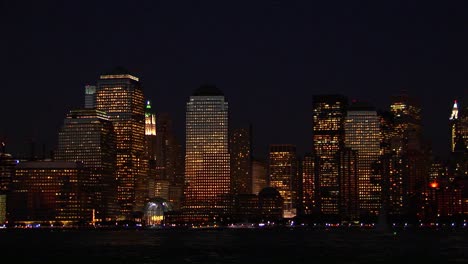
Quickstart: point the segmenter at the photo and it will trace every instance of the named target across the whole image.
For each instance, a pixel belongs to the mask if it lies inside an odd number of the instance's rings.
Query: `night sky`
[[[468,105],[468,52],[468,1],[167,1],[23,1],[3,0],[0,7],[1,37],[1,69],[0,134],[7,142],[7,152],[17,155],[28,153],[29,142],[35,141],[39,150],[44,143],[47,152],[55,148],[59,129],[67,111],[84,106],[84,85],[95,84],[100,74],[122,65],[141,79],[146,98],[152,101],[156,112],[169,112],[174,120],[174,128],[182,143],[184,135],[185,103],[196,88],[203,84],[214,84],[223,91],[230,105],[231,127],[252,123],[255,156],[264,158],[270,143],[296,143],[300,156],[312,149],[312,95],[317,94],[340,93],[354,99],[370,102],[379,109],[388,110],[391,96],[404,89],[420,100],[423,111],[424,134],[433,144],[435,153],[444,156],[448,151],[448,119],[453,100],[458,98],[460,106]]]

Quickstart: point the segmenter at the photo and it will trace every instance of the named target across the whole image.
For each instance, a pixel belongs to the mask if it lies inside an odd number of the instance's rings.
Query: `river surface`
[[[403,230],[395,233],[383,234],[368,230],[341,230],[282,228],[284,229],[222,229],[204,230],[200,229],[174,230],[170,229],[158,230],[90,230],[6,229],[0,230],[0,248],[2,263],[180,263],[389,263],[468,263],[468,233],[467,229],[457,230]],[[8,259],[12,262],[2,262]]]

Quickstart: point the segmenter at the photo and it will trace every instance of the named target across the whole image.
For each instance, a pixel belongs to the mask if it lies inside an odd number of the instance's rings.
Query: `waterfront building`
[[[116,178],[117,180],[117,197],[120,208],[120,212],[119,219],[126,219],[130,218],[133,212],[142,212],[148,195],[148,160],[145,154],[145,120],[144,109],[145,105],[143,91],[139,78],[130,73],[125,69],[118,67],[108,73],[102,74],[97,82],[96,99],[96,109],[106,112],[113,124],[116,136],[117,148]]]
[[[277,144],[275,145],[270,145],[269,152],[268,173],[270,186],[276,189],[280,194],[284,201],[283,208],[283,218],[291,218],[297,215],[298,201],[298,163],[296,151],[296,147],[294,145],[286,144]]]
[[[11,190],[7,200],[7,209],[9,218],[9,222],[17,224],[48,224],[73,225],[91,223],[95,222],[94,215],[95,211],[92,207],[91,196],[87,187],[90,177],[89,170],[80,162],[52,161],[25,161],[18,164],[15,168],[14,175],[11,186]]]
[[[94,210],[97,221],[106,221],[115,220],[118,213],[116,193],[117,189],[115,177],[116,163],[116,148],[115,135],[112,123],[109,119],[105,112],[94,109],[76,109],[69,112],[66,117],[58,135],[58,144],[55,155],[55,161],[81,162],[90,172],[90,178],[86,181],[86,185],[91,194],[91,203]]]
[[[317,176],[316,187],[316,201],[321,214],[333,216],[339,215],[339,169],[338,165],[337,154],[344,146],[344,122],[348,101],[346,97],[341,95],[315,95],[313,98],[313,153],[316,157]]]
[[[381,175],[374,172],[374,167],[380,156],[381,151],[381,140],[380,119],[375,108],[363,102],[354,102],[348,106],[347,113],[345,119],[345,146],[355,151],[356,158],[357,188],[358,200],[357,204],[359,209],[359,215],[366,217],[372,217],[378,215],[381,205]],[[349,181],[343,181],[344,184]],[[352,179],[350,182],[355,183]]]
[[[217,87],[206,85],[197,89],[190,97],[186,105],[186,142],[184,203],[183,208],[187,215],[194,215],[193,221],[197,221],[199,215],[199,220],[204,221],[206,215],[212,215],[211,219],[216,219],[227,213],[227,204],[226,199],[229,195],[231,186],[229,144],[229,136],[228,103],[225,99],[224,95]]]
[[[231,183],[231,194],[252,194],[252,160],[251,153],[252,155],[251,138],[251,130],[250,126],[245,128],[244,127],[240,128],[233,129],[230,134],[230,139]]]

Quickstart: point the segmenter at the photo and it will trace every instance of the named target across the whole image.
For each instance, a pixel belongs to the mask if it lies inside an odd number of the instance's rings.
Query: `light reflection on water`
[[[9,230],[0,232],[0,245],[3,259],[10,257],[21,263],[96,263],[102,261],[117,263],[395,263],[413,261],[428,263],[468,263],[468,232],[464,230],[456,231],[403,231],[387,235],[375,233],[370,230],[337,230],[273,229],[269,230],[249,229],[222,229],[218,230],[113,230]]]

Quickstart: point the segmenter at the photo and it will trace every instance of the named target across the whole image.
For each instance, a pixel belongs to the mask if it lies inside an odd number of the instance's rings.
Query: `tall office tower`
[[[208,214],[213,214],[215,218],[226,211],[226,207],[223,205],[225,196],[229,194],[231,185],[230,176],[230,165],[228,125],[228,104],[222,92],[214,86],[205,85],[198,88],[189,99],[186,106],[186,144],[185,167],[185,188],[184,193],[185,202],[184,209],[195,214],[203,213]]]
[[[458,107],[457,102],[455,99],[453,106],[449,120],[450,126],[450,149],[452,153],[454,151],[456,142],[458,137],[461,136],[460,125],[460,121],[458,117]]]
[[[156,160],[157,145],[156,142],[157,130],[156,121],[156,117],[155,113],[153,113],[151,104],[150,100],[146,102],[145,111],[145,140],[146,154],[149,160]]]
[[[363,102],[356,102],[351,104],[348,108],[345,120],[345,146],[357,152],[357,172],[359,196],[359,207],[360,215],[373,217],[378,214],[381,207],[381,179],[380,175],[374,172],[374,167],[380,156],[381,140],[380,123],[380,119],[375,108]]]
[[[268,183],[267,165],[264,161],[254,158],[253,157],[252,166],[252,194],[254,194],[258,195],[261,190],[269,186]]]
[[[315,157],[310,153],[306,153],[302,161],[302,195],[303,213],[307,215],[314,213],[316,210],[316,201],[315,197],[316,193],[315,186],[316,179],[315,178],[316,175],[315,170]]]
[[[359,203],[360,205],[360,195],[358,173],[358,151],[351,148],[346,147],[341,150],[337,153],[339,165],[339,174],[340,194],[339,213],[342,220],[349,221],[354,221],[359,220],[360,216]]]
[[[390,208],[396,210],[395,214],[403,214],[406,218],[411,217],[413,220],[421,206],[421,200],[425,190],[424,189],[427,185],[427,175],[430,163],[428,157],[422,138],[421,110],[417,101],[404,92],[400,94],[392,97],[392,102],[390,108],[393,118],[393,125],[394,133],[390,143],[390,147],[394,152],[395,158],[398,165],[393,167],[399,169],[393,173],[390,182],[393,189],[402,196],[393,198],[402,202],[402,208]]]
[[[147,186],[147,162],[144,145],[145,135],[144,97],[142,88],[140,84],[139,79],[131,74],[125,69],[119,67],[110,72],[102,75],[97,83],[96,100],[96,108],[107,113],[112,121],[116,135],[117,149],[117,163],[116,167],[117,189],[117,196],[120,207],[120,219],[129,218],[132,212],[137,211],[142,211],[144,207],[145,197],[148,193]]]
[[[96,86],[92,85],[86,85],[85,88],[85,108],[95,108],[96,106]]]
[[[11,182],[13,177],[14,169],[18,161],[14,159],[11,154],[5,153],[5,143],[0,141],[0,224],[4,224],[7,220],[6,209],[6,201],[11,188]]]
[[[231,174],[231,194],[252,194],[252,170],[251,165],[252,161],[251,152],[252,154],[251,141],[251,126],[244,128],[237,128],[232,130],[230,134]]]
[[[158,113],[157,124],[158,132],[156,138],[156,165],[158,169],[158,178],[170,180],[171,184],[183,185],[184,163],[183,152],[182,147],[177,138],[173,130],[173,125],[171,117],[168,113]]]
[[[281,196],[284,200],[283,209],[283,218],[293,218],[297,213],[298,203],[297,199],[298,189],[297,179],[298,167],[298,162],[296,152],[296,148],[294,145],[284,144],[280,144],[276,145],[270,145],[269,154],[268,170],[270,186],[278,190]]]
[[[317,171],[318,175],[316,185],[318,206],[322,214],[327,215],[337,215],[339,212],[339,178],[338,163],[336,157],[337,152],[342,149],[344,145],[344,121],[347,105],[347,97],[340,95],[315,95],[313,98],[313,153],[317,159]]]
[[[114,129],[112,123],[105,112],[94,109],[78,109],[76,110],[71,110],[67,115],[58,136],[58,144],[55,156],[55,160],[59,161],[76,162],[82,162],[86,168],[90,170],[90,177],[85,183],[91,194],[91,205],[95,212],[95,216],[97,220],[115,220],[118,212],[116,196],[115,195],[117,188],[115,179],[116,161],[116,146]]]
[[[93,211],[90,204],[88,189],[85,187],[87,179],[89,179],[89,171],[79,162],[51,161],[28,161],[24,162],[20,162],[15,168],[14,176],[12,181],[11,192],[7,200],[7,209],[10,223],[32,223],[47,224],[59,222],[61,224],[77,224],[89,223],[93,221]]]
[[[13,158],[11,154],[0,152],[0,193],[4,192],[8,192],[12,177],[13,171],[14,168],[16,164],[16,160]]]
[[[184,175],[184,155],[182,147],[177,138],[173,130],[172,119],[168,113],[158,113],[157,123],[156,126],[157,127],[155,160],[156,162],[156,188],[159,182],[169,181],[168,190],[169,195],[168,200],[172,205],[174,210],[179,210],[183,197]]]
[[[148,198],[155,198],[155,189],[158,172],[159,171],[156,165],[157,139],[157,135],[156,130],[157,129],[156,122],[156,114],[152,111],[151,102],[148,100],[145,107],[145,154],[148,160]]]

